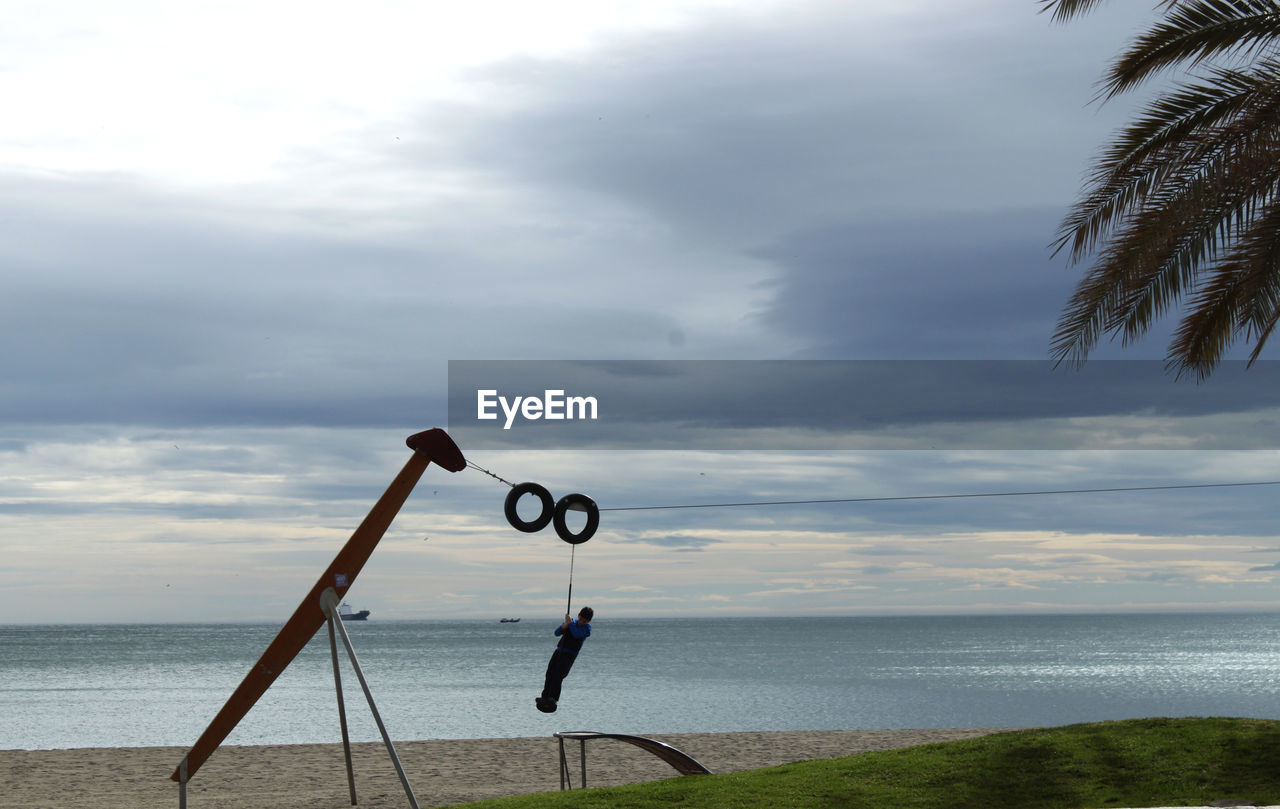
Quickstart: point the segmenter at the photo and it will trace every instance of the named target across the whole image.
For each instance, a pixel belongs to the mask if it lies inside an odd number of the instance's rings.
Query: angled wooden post
[[[465,458],[444,430],[432,429],[409,437],[406,442],[413,454],[298,607],[170,777],[184,786],[326,621],[326,616],[321,604],[321,595],[331,587],[340,599],[352,584],[425,470],[432,460],[452,473],[466,468]]]

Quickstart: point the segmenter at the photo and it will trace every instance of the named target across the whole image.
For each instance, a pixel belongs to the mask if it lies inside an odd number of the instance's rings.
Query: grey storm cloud
[[[628,200],[672,225],[749,241],[818,224],[851,223],[859,216],[887,210],[1002,210],[1029,200],[1038,206],[1072,193],[1099,116],[1078,114],[1089,88],[1069,85],[1058,62],[1051,71],[1042,56],[1051,33],[1033,8],[969,9],[959,13],[979,22],[948,20],[906,27],[881,25],[851,4],[807,3],[802,13],[775,16],[765,25],[728,16],[680,31],[619,38],[577,60],[509,60],[476,74],[477,83],[500,87],[503,107],[470,117],[461,110],[432,123],[466,128],[450,157],[513,176]],[[1088,57],[1078,40],[1063,50],[1072,60]],[[1044,160],[1055,148],[1073,159]]]
[[[714,345],[790,342],[782,356],[819,359],[902,357],[1010,359],[1041,357],[1072,275],[1046,257],[1057,205],[1072,193],[1085,139],[1099,124],[1066,99],[1088,97],[1034,57],[1052,35],[1034,10],[994,17],[969,9],[962,37],[944,20],[913,27],[881,25],[840,4],[815,3],[769,23],[713,14],[681,31],[619,36],[576,57],[510,60],[472,71],[474,102],[424,104],[416,119],[424,137],[377,156],[398,175],[430,185],[441,172],[473,181],[466,220],[423,209],[423,235],[389,242],[342,229],[341,216],[295,213],[310,229],[255,222],[250,209],[230,217],[224,204],[148,189],[125,178],[15,179],[1,196],[5,264],[18,274],[0,305],[0,333],[6,342],[0,415],[21,421],[200,423],[414,424],[443,410],[441,373],[445,357],[638,356],[698,344],[665,307],[707,263],[768,269],[754,308],[727,317],[736,330]],[[771,426],[779,419],[806,429],[927,421],[953,404],[957,419],[1016,411],[1002,389],[932,387],[910,409],[891,399],[848,408],[842,395],[799,409],[787,380],[763,379],[755,386],[726,382],[685,397],[710,429]],[[525,230],[475,201],[518,189],[539,207],[537,225]],[[652,255],[627,256],[613,245],[630,212],[649,218],[658,243]],[[622,275],[652,278],[652,299],[595,292]],[[575,215],[616,204],[620,231]],[[548,246],[567,241],[590,246],[568,260]],[[510,239],[519,246],[495,258],[480,249]]]
[[[1057,210],[1041,208],[1032,210],[952,213],[946,216],[905,214],[891,220],[859,221],[788,233],[757,253],[783,269],[774,283],[774,298],[763,316],[767,322],[810,341],[809,357],[1038,359],[1046,357],[1057,312],[1069,295],[1074,280],[1063,267],[1050,264],[1047,243],[1056,223]]]

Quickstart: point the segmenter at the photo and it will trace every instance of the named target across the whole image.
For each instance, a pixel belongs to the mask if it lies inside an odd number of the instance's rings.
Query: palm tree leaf
[[[1199,292],[1188,301],[1189,312],[1182,321],[1169,348],[1169,356],[1178,358],[1173,364],[1179,374],[1194,371],[1202,380],[1212,371],[1235,338],[1243,333],[1258,340],[1250,362],[1256,359],[1280,315],[1280,206],[1273,204],[1257,218],[1248,232],[1242,236],[1231,252],[1216,267]]]
[[[1046,11],[1052,11],[1054,21],[1059,22],[1065,21],[1088,12],[1096,6],[1101,4],[1104,0],[1040,0],[1042,13]],[[1173,5],[1179,0],[1160,0],[1156,7]]]
[[[1059,321],[1050,352],[1060,361],[1081,362],[1104,332],[1120,336],[1126,343],[1145,333],[1151,323],[1194,286],[1200,270],[1215,261],[1220,249],[1255,218],[1255,212],[1275,201],[1280,185],[1280,148],[1274,128],[1259,127],[1260,120],[1276,120],[1279,113],[1274,103],[1252,111],[1226,127],[1200,132],[1179,144],[1187,154],[1166,174],[1161,184],[1148,190],[1120,216],[1120,223],[1094,268],[1082,280]]]
[[[1171,66],[1182,64],[1193,66],[1207,58],[1221,54],[1246,54],[1265,46],[1280,37],[1280,6],[1272,0],[1191,0],[1171,4],[1163,20],[1138,37],[1111,67],[1104,82],[1102,95],[1108,99],[1135,86],[1153,74]]]
[[[1202,268],[1214,262],[1225,245],[1229,245],[1240,231],[1249,227],[1260,207],[1271,204],[1280,180],[1280,156],[1272,143],[1233,153],[1172,192],[1154,195],[1108,252],[1106,260],[1131,269],[1121,276],[1124,287],[1108,324],[1127,342],[1138,337],[1188,290],[1192,289]]]
[[[1154,188],[1160,186],[1173,165],[1187,161],[1176,153],[1191,135],[1201,129],[1216,127],[1252,109],[1273,109],[1280,103],[1280,84],[1274,80],[1280,70],[1275,63],[1267,62],[1254,71],[1217,70],[1202,83],[1186,86],[1153,102],[1141,118],[1126,128],[1112,145],[1099,157],[1085,196],[1076,204],[1060,226],[1054,253],[1070,246],[1071,261],[1078,261],[1091,252],[1098,241],[1108,233],[1112,223]]]
[[[1041,0],[1041,12],[1051,11],[1054,22],[1062,22],[1085,13],[1100,4],[1103,0]]]
[[[1271,316],[1263,322],[1257,336],[1255,346],[1249,357],[1248,362],[1249,367],[1256,362],[1280,319],[1280,305],[1273,305]]]
[[[1138,36],[1108,68],[1099,98],[1111,98],[1172,67],[1200,68],[1201,75],[1160,94],[1101,154],[1081,196],[1060,225],[1055,252],[1068,248],[1073,262],[1098,253],[1061,314],[1050,349],[1058,362],[1082,363],[1104,333],[1128,342],[1148,332],[1153,321],[1181,302],[1185,311],[1169,349],[1169,364],[1180,373],[1208,375],[1237,339],[1255,339],[1251,361],[1256,360],[1280,319],[1280,0],[1159,0],[1160,19]],[[1094,9],[1102,0],[1040,0],[1041,9],[1061,22]]]

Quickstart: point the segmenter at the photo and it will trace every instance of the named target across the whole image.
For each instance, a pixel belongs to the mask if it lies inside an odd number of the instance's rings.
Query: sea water
[[[566,683],[559,712],[542,715],[533,706],[554,641],[555,619],[500,623],[496,620],[346,622],[346,628],[387,731],[395,740],[540,736],[569,729],[637,733],[1041,726],[1149,716],[1243,716],[1280,719],[1280,614],[1169,614],[824,618],[599,619]],[[31,625],[0,628],[0,749],[192,745],[280,628],[264,624],[156,624],[152,625]],[[328,634],[322,629],[230,736],[228,744],[332,743],[341,739]],[[375,741],[381,737],[353,670],[339,644],[342,684],[352,740]]]

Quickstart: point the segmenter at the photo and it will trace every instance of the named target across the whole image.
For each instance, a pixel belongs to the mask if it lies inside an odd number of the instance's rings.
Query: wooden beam
[[[326,589],[333,588],[340,599],[352,584],[429,464],[433,460],[453,473],[465,467],[465,460],[456,446],[443,430],[433,429],[410,437],[406,443],[414,450],[413,454],[271,643],[197,741],[185,758],[187,779],[192,777],[326,621],[320,598]],[[170,775],[173,781],[182,781],[181,765]]]

